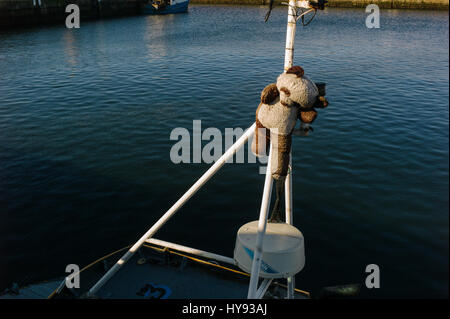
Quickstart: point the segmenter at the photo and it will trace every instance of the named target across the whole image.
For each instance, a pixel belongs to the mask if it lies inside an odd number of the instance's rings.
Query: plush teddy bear
[[[271,221],[279,221],[280,208],[280,204],[279,200],[284,188],[284,182],[288,172],[292,137],[296,123],[299,118],[302,123],[308,124],[312,123],[317,117],[317,112],[314,108],[324,108],[328,105],[328,101],[324,97],[324,85],[320,83],[319,87],[306,76],[303,69],[299,66],[295,66],[290,68],[284,73],[279,76],[276,83],[273,83],[265,87],[261,95],[261,102],[256,111],[256,126],[254,138],[252,144],[252,151],[256,156],[266,155],[268,150],[269,142],[272,142],[271,167],[271,172],[272,176],[276,181],[277,197],[271,219]],[[303,131],[313,130],[308,125]]]

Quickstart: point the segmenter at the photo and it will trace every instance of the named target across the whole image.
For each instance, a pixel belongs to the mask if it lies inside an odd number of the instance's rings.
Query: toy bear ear
[[[298,66],[294,66],[290,68],[286,71],[286,74],[294,74],[299,78],[303,77],[304,73],[304,69],[302,67]]]
[[[277,88],[276,83],[272,83],[272,84],[267,85],[263,90],[261,94],[261,102],[264,104],[269,104],[275,100],[279,95],[279,92]]]

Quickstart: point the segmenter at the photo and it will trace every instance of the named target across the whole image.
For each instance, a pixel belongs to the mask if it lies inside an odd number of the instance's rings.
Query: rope
[[[273,8],[273,1],[275,0],[270,0],[269,7],[269,9],[267,13],[266,14],[265,18],[265,22],[267,22],[270,16],[271,12]]]
[[[193,257],[180,253],[173,251],[172,251],[167,248],[163,249],[148,245],[144,244],[144,246],[150,248],[161,251],[167,251],[170,253],[183,257],[190,259],[199,263],[200,263],[212,266],[243,275],[248,276],[250,275],[246,273],[226,267],[207,261],[203,260]]]
[[[304,27],[310,24],[316,15],[317,11],[318,10],[314,8],[312,9],[307,11],[301,15],[301,18],[302,24]],[[304,16],[308,13],[312,11],[314,11],[314,14],[313,15],[307,23],[305,24],[304,20]]]
[[[249,277],[250,277],[250,274],[233,269],[210,262],[199,259],[183,254],[173,251],[169,250],[168,248],[164,248],[164,249],[149,245],[144,244],[143,246],[157,250],[162,251],[167,251],[174,254],[190,259],[197,262],[205,264],[222,269],[242,275]],[[294,289],[295,291],[303,294],[309,297],[310,297],[310,293],[306,291],[295,288]],[[276,282],[273,284],[275,284],[284,288],[287,288],[287,286]]]
[[[86,270],[96,264],[113,255],[131,247],[133,245],[128,245],[130,246],[125,247],[106,255],[100,258],[89,264],[83,268],[78,272],[70,276],[75,276]],[[47,298],[47,299],[51,299],[56,293],[59,289],[61,287],[57,287]],[[66,278],[64,278],[63,283],[65,282]]]

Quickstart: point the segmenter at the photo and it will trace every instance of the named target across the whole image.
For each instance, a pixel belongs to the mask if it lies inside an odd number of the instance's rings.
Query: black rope
[[[325,5],[328,1],[324,0],[320,0],[316,3],[317,2],[311,2],[314,13],[310,19],[305,24],[305,20],[304,15],[302,15],[301,16],[302,25],[305,26],[309,25],[312,21],[316,15],[318,9],[319,10],[323,10]],[[273,6],[274,0],[270,0],[269,5],[269,9],[265,16],[265,22],[267,22],[270,16]],[[296,10],[296,20],[299,15],[298,10]],[[303,14],[303,9],[300,9],[300,12]]]
[[[268,222],[273,223],[282,223],[281,210],[281,197],[282,199],[284,193],[285,179],[276,179],[276,199],[271,213],[271,217],[269,218]]]
[[[317,9],[314,9],[314,13],[313,15],[307,23],[305,25],[304,19],[304,15],[301,16],[302,25],[305,26],[309,25],[314,18],[317,12]]]
[[[273,4],[274,0],[270,0],[269,5],[269,10],[266,14],[265,18],[265,22],[267,22],[270,16],[271,12],[273,8]]]

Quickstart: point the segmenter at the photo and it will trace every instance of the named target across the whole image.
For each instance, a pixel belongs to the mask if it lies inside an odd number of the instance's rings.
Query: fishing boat
[[[267,299],[305,299],[312,297],[309,292],[295,287],[295,277],[305,265],[305,251],[303,234],[293,224],[292,187],[292,169],[291,165],[285,184],[285,221],[274,223],[268,221],[268,214],[272,189],[271,159],[272,145],[270,146],[260,210],[259,219],[245,222],[237,231],[233,257],[225,256],[176,243],[161,240],[154,237],[157,231],[202,187],[254,135],[256,123],[253,123],[244,133],[185,193],[136,243],[118,250],[96,260],[80,270],[48,282],[20,288],[16,285],[7,291],[0,298],[46,298],[157,299],[175,298],[180,299]],[[285,70],[292,67],[296,22],[308,12],[314,12],[318,9],[306,1],[289,0],[285,58]],[[338,287],[329,287],[323,291],[329,294],[353,294],[358,292],[358,285],[347,285]],[[83,285],[77,285],[81,276]],[[118,254],[124,253],[123,257],[118,258]]]
[[[144,14],[154,15],[157,14],[167,14],[184,13],[188,11],[189,0],[148,0],[144,7]]]

